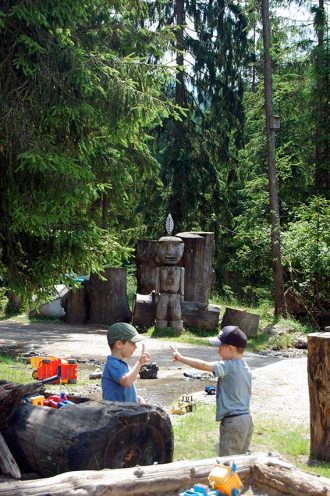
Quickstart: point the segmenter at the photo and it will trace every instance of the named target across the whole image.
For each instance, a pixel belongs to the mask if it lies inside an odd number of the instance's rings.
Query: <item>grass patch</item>
[[[0,376],[2,380],[24,384],[31,382],[33,382],[32,375],[33,368],[25,363],[23,360],[12,358],[6,355],[0,355]]]
[[[186,329],[183,335],[178,335],[178,332],[172,328],[156,329],[153,327],[148,330],[147,335],[153,338],[158,338],[167,341],[192,344],[199,345],[209,345],[206,338],[210,335],[210,331],[199,329]]]
[[[215,420],[215,405],[197,403],[197,409],[191,413],[176,418],[173,426],[175,443],[174,444],[174,461],[186,459],[198,459],[214,457],[218,451],[219,425]]]
[[[254,430],[250,448],[252,453],[263,452],[277,452],[283,458],[306,472],[313,473],[330,478],[330,462],[313,461],[312,465],[308,463],[310,443],[309,436],[309,426],[305,425],[280,422],[275,419],[254,417]],[[215,405],[198,403],[195,411],[176,419],[173,426],[175,443],[174,454],[174,460],[210,458],[217,455],[219,432],[219,423],[215,421]]]
[[[20,384],[24,384],[36,382],[32,377],[32,374],[34,367],[25,361],[19,358],[15,358],[5,355],[0,355],[0,378],[3,380]],[[78,368],[78,379],[77,384],[48,384],[44,386],[48,389],[56,392],[64,389],[68,392],[77,388],[77,386],[82,387],[93,384],[90,380],[89,377],[91,370],[86,368]]]

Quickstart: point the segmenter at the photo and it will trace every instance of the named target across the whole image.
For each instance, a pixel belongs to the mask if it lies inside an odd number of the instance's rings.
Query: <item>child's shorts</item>
[[[248,451],[253,431],[253,424],[251,414],[245,414],[236,416],[224,418],[220,424],[219,456],[224,456],[238,454],[244,454]]]

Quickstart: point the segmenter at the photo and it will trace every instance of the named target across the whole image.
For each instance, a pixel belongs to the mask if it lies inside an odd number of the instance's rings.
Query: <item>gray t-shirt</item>
[[[213,368],[213,373],[218,379],[216,395],[216,420],[220,421],[226,416],[239,414],[250,413],[250,407],[252,375],[251,371],[244,359],[232,359],[230,360],[220,361],[216,362]]]

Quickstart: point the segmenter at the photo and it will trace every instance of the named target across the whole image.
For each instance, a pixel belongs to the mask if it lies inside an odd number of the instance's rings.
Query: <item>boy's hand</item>
[[[143,343],[142,347],[141,356],[140,354],[139,362],[141,366],[149,362],[150,362],[150,357],[149,353],[145,351],[145,346]]]
[[[178,352],[176,347],[172,345],[170,345],[170,348],[172,352],[173,362],[178,361],[180,361],[182,355]]]

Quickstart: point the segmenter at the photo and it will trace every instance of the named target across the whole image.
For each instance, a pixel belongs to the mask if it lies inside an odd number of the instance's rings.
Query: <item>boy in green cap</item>
[[[108,357],[102,375],[102,396],[104,400],[116,401],[133,402],[145,404],[145,400],[137,394],[134,383],[142,366],[150,361],[150,356],[145,350],[144,343],[142,346],[142,351],[140,356],[132,368],[124,360],[132,356],[137,347],[136,343],[144,339],[131,324],[120,322],[110,326],[107,335],[107,339],[112,353]]]

